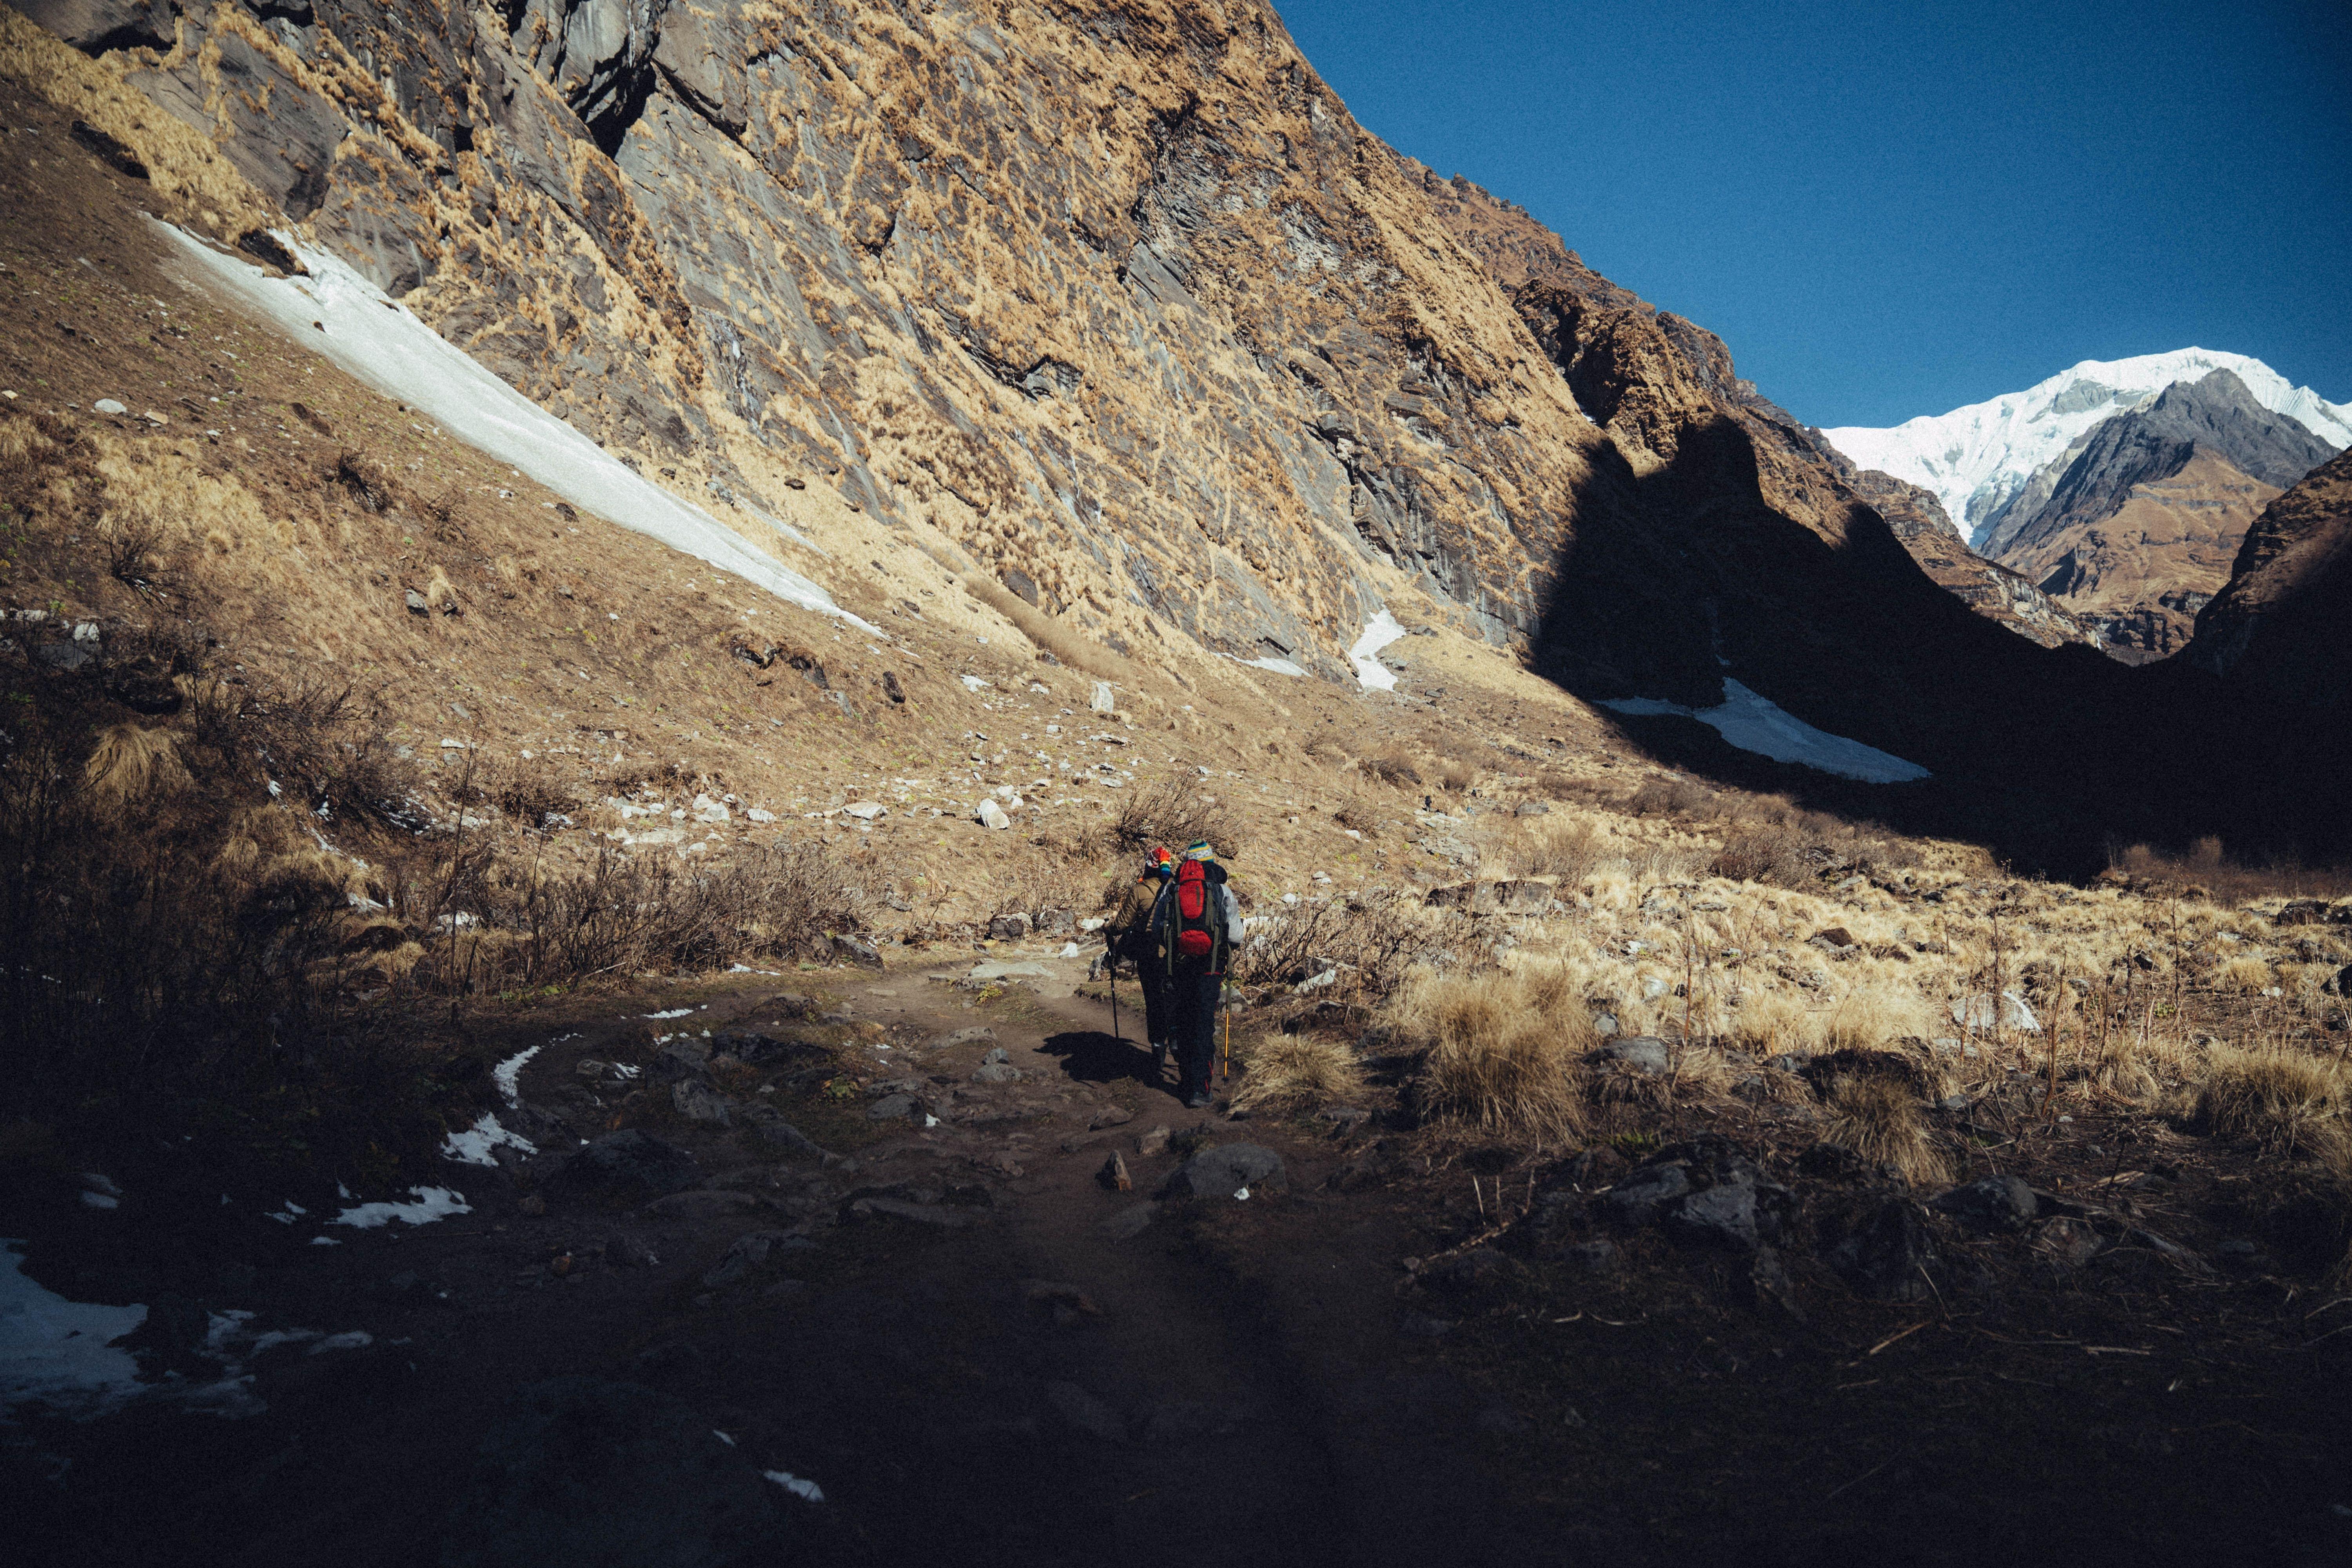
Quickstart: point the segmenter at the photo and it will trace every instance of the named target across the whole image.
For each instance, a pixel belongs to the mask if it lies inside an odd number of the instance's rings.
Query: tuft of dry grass
[[[168,731],[120,722],[101,731],[83,767],[84,787],[95,807],[103,814],[112,814],[156,795],[170,795],[190,787],[193,780],[179,753],[176,738]]]
[[[1865,1160],[1892,1169],[1912,1186],[1948,1185],[1951,1172],[1925,1122],[1915,1089],[1895,1075],[1856,1072],[1832,1078],[1827,1096],[1829,1117],[1825,1131],[1827,1140],[1853,1149]]]
[[[1580,1058],[1592,1041],[1592,1025],[1565,967],[1531,966],[1496,973],[1431,977],[1407,996],[1402,1015],[1432,1042],[1423,1066],[1423,1100],[1432,1113],[1465,1121],[1489,1132],[1549,1143],[1576,1137],[1585,1125]]]
[[[1589,878],[1603,858],[1602,841],[1590,822],[1580,818],[1555,816],[1527,818],[1511,818],[1496,846],[1509,876],[1555,879],[1566,889],[1580,885]]]
[[[2194,1130],[2206,1135],[2245,1140],[2279,1153],[2325,1145],[2340,1129],[2341,1119],[2352,1097],[2352,1074],[2334,1059],[2276,1045],[2250,1047],[2217,1047],[2210,1051],[2190,1118]]]
[[[1304,1110],[1343,1100],[1360,1092],[1363,1086],[1362,1069],[1353,1051],[1340,1042],[1303,1033],[1273,1036],[1255,1047],[1247,1056],[1242,1087],[1233,1099],[1234,1108],[1244,1110]]]
[[[1367,776],[1402,788],[1418,787],[1423,782],[1421,773],[1409,756],[1401,747],[1391,745],[1363,757],[1359,763],[1360,771]]]
[[[1895,981],[1864,984],[1849,992],[1819,1024],[1815,1039],[1823,1051],[1883,1049],[1901,1038],[1923,1039],[1937,1032],[1937,1020],[1934,1009],[1916,989]]]

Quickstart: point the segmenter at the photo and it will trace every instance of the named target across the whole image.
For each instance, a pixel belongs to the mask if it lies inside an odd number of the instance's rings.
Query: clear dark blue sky
[[[1886,425],[2023,387],[2074,363],[2192,346],[2251,353],[2335,401],[2352,401],[2352,0],[1977,5],[1751,3],[1511,4],[1508,0],[1276,0],[1297,43],[1364,126],[1402,151],[1524,205],[1606,276],[1723,335],[1744,374],[1808,423]]]

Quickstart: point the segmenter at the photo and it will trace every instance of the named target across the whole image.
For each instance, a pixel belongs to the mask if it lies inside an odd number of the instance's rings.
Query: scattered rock
[[[1097,1228],[1099,1233],[1113,1240],[1130,1239],[1150,1226],[1157,1214],[1159,1205],[1147,1201],[1131,1205],[1098,1224]]]
[[[877,1121],[908,1118],[915,1112],[917,1102],[912,1095],[901,1092],[886,1095],[868,1104],[866,1114],[869,1119]]]
[[[1832,927],[1822,931],[1808,940],[1807,945],[1822,951],[1836,958],[1843,958],[1856,952],[1861,944],[1843,927]]]
[[[121,416],[128,413],[127,406],[118,400],[111,398],[100,398],[93,403],[92,407],[94,411],[101,415],[111,416]]]
[[[408,589],[404,595],[405,606],[409,614],[426,617],[430,613],[430,605],[424,595],[415,589]]]
[[[1104,1108],[1096,1113],[1089,1122],[1089,1131],[1098,1131],[1125,1124],[1132,1121],[1135,1113],[1132,1110],[1118,1105],[1112,1105]]]
[[[1926,1269],[1936,1261],[1928,1232],[1916,1206],[1905,1200],[1890,1200],[1871,1212],[1831,1254],[1831,1262],[1859,1293],[1883,1301],[1927,1300],[1934,1291]]]
[[[1159,1124],[1139,1137],[1137,1144],[1139,1155],[1146,1157],[1155,1156],[1167,1151],[1172,1137],[1171,1128]]]
[[[1514,816],[1519,817],[1534,817],[1549,815],[1551,809],[1547,803],[1536,801],[1527,801],[1519,804],[1514,810]]]
[[[1013,826],[1012,817],[992,799],[982,799],[976,808],[976,817],[984,827],[992,830],[1009,829]]]
[[[698,1079],[682,1079],[672,1086],[671,1097],[674,1108],[693,1121],[721,1127],[731,1125],[730,1100],[709,1083]]]
[[[1601,1206],[1605,1216],[1613,1224],[1630,1230],[1653,1223],[1664,1205],[1682,1197],[1691,1190],[1687,1172],[1683,1163],[1671,1162],[1641,1167],[1617,1183],[1602,1196]]]
[[[635,1568],[733,1568],[771,1560],[783,1526],[771,1487],[744,1456],[712,1434],[709,1421],[684,1403],[645,1387],[589,1377],[566,1377],[527,1386],[482,1443],[445,1530],[439,1560],[444,1568],[589,1568],[595,1564],[631,1564]]]
[[[1745,1282],[1747,1298],[1756,1307],[1776,1309],[1801,1324],[1807,1320],[1797,1296],[1794,1284],[1778,1251],[1770,1246],[1760,1246],[1754,1254]]]
[[[659,1197],[646,1205],[645,1212],[649,1215],[676,1218],[708,1218],[747,1213],[761,1206],[761,1200],[751,1193],[732,1190],[693,1189]]]
[[[1272,1150],[1251,1142],[1219,1146],[1193,1155],[1168,1179],[1164,1196],[1232,1197],[1281,1191],[1286,1184],[1286,1174],[1281,1156]]]
[[[698,1182],[704,1174],[689,1152],[638,1129],[627,1129],[602,1136],[568,1155],[542,1184],[556,1195],[629,1195],[674,1194]]]
[[[1990,993],[1979,993],[1949,1004],[1949,1012],[1955,1023],[1970,1031],[1988,1035],[1994,1029],[1995,1004]],[[2015,991],[2002,991],[2000,999],[2000,1027],[2003,1032],[2034,1034],[2042,1032],[2038,1020],[2024,1000]]]
[[[1123,1192],[1132,1191],[1133,1185],[1131,1177],[1123,1157],[1114,1150],[1109,1155],[1097,1178],[1105,1185],[1115,1191]]]
[[[831,941],[835,960],[860,967],[880,969],[884,967],[884,959],[877,946],[866,938],[851,934],[835,934]]]
[[[972,1217],[967,1207],[919,1203],[879,1195],[855,1198],[845,1206],[849,1215],[857,1219],[880,1215],[942,1228],[959,1228],[971,1225]]]
[[[764,1143],[789,1155],[817,1159],[827,1158],[827,1152],[771,1107],[756,1104],[740,1108],[738,1113],[740,1121]]]
[[[936,1037],[927,1042],[925,1048],[931,1049],[947,1048],[978,1042],[983,1040],[993,1041],[996,1037],[992,1026],[976,1026],[957,1030]]]
[[[796,1244],[804,1247],[808,1245],[805,1240],[785,1232],[762,1230],[749,1232],[736,1238],[719,1264],[702,1276],[702,1283],[707,1287],[720,1288],[737,1282],[766,1261],[772,1252],[781,1247]]]
[[[2045,1220],[2035,1227],[2031,1245],[2041,1275],[2054,1281],[2073,1276],[2088,1265],[2105,1246],[2094,1226],[2086,1219],[2061,1216]]]
[[[968,1081],[975,1083],[1006,1083],[1021,1081],[1025,1076],[1022,1070],[1003,1060],[985,1061],[969,1076]]]
[[[989,923],[989,936],[994,940],[1022,940],[1029,934],[1030,925],[1028,917],[1021,912],[992,917]]]
[[[606,1264],[614,1267],[635,1268],[655,1267],[658,1262],[657,1255],[642,1239],[625,1233],[618,1233],[607,1237],[603,1250]]]
[[[1663,1209],[1664,1225],[1669,1235],[1685,1243],[1742,1251],[1753,1250],[1759,1244],[1756,1187],[1748,1182],[1728,1182],[1684,1197]]]
[[[1616,1063],[1647,1076],[1663,1076],[1670,1070],[1670,1055],[1664,1040],[1649,1037],[1628,1037],[1612,1040],[1591,1053],[1587,1059],[1598,1063]]]
[[[1929,1207],[1988,1228],[2021,1229],[2033,1222],[2037,1215],[2037,1202],[2032,1191],[2023,1180],[2013,1175],[1989,1175],[1939,1194],[1929,1202]]]

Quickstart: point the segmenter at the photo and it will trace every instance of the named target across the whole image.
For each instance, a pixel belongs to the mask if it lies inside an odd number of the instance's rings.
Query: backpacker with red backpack
[[[1206,972],[1215,975],[1224,972],[1226,953],[1225,923],[1215,888],[1226,880],[1223,868],[1214,862],[1189,857],[1179,863],[1172,889],[1168,956],[1171,972],[1176,959],[1207,960]]]

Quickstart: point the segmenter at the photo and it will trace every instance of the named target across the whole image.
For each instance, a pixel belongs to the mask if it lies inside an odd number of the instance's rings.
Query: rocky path
[[[235,1561],[522,1563],[1375,1563],[1424,1560],[1456,1541],[1465,1508],[1498,1542],[1510,1517],[1472,1458],[1496,1420],[1452,1374],[1417,1366],[1394,1290],[1401,1217],[1326,1184],[1351,1153],[1344,1138],[1182,1110],[1140,1047],[1112,1036],[1108,1007],[1074,989],[1077,963],[1048,961],[1014,988],[913,971],[826,981],[822,995],[779,994],[780,978],[740,975],[633,1016],[528,1038],[502,1125],[537,1139],[536,1157],[499,1148],[504,1172],[452,1166],[470,1210],[435,1224],[334,1232],[335,1247],[288,1243],[179,1313],[187,1381],[231,1387],[235,1419],[155,1399],[108,1420],[39,1432],[43,1462],[80,1467],[45,1521],[125,1558],[233,1542]],[[1132,1177],[1121,1193],[1101,1173],[1114,1152]],[[1170,1193],[1187,1169],[1200,1195]]]

